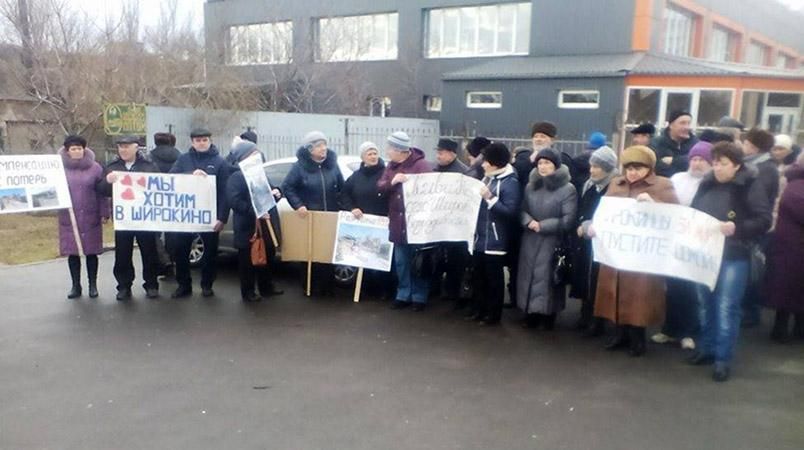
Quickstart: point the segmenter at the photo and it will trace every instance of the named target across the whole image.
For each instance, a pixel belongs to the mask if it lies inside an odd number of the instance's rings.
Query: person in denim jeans
[[[734,143],[722,142],[712,148],[713,171],[704,178],[692,202],[692,207],[708,214],[721,221],[720,230],[726,237],[722,263],[715,288],[711,292],[707,286],[697,285],[696,290],[699,303],[701,328],[696,353],[687,360],[691,365],[708,365],[714,363],[713,380],[723,382],[730,377],[730,368],[740,328],[741,304],[747,288],[750,268],[750,249],[771,226],[771,206],[762,184],[757,181],[757,170],[744,164],[742,150]]]

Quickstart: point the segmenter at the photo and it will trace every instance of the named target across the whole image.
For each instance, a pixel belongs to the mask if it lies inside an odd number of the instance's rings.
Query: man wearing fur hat
[[[692,117],[688,111],[677,110],[670,113],[668,117],[668,125],[661,134],[653,139],[651,146],[657,157],[655,172],[660,176],[669,177],[676,173],[685,171],[688,164],[687,155],[692,146],[699,141],[691,130]]]

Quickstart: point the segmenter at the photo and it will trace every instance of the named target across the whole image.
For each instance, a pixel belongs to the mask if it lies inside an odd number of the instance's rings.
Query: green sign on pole
[[[104,105],[104,128],[107,135],[146,135],[146,112],[144,104],[128,103],[112,103]]]

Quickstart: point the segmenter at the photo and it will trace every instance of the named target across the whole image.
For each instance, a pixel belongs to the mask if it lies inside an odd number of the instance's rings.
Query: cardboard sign
[[[7,213],[14,213],[72,208],[71,199],[61,156],[57,155],[18,155],[16,156],[0,156],[0,214]]]
[[[407,241],[412,244],[420,244],[447,241],[461,241],[466,242],[471,253],[481,200],[480,190],[484,186],[482,182],[462,174],[450,173],[427,173],[429,174],[410,175],[403,186],[407,232]]]
[[[641,202],[628,198],[603,197],[593,219],[593,225],[596,236],[593,240],[594,260],[620,270],[632,271],[680,278],[707,285],[711,290],[715,287],[720,269],[725,239],[720,230],[720,222],[715,218],[695,209],[679,205],[645,202]]]
[[[299,261],[303,262],[332,263],[334,245],[338,219],[338,213],[330,212],[310,211],[306,218],[302,218],[294,211],[288,211],[280,215],[282,232],[281,257],[282,261]]]
[[[262,156],[258,153],[256,153],[240,162],[239,166],[243,174],[248,187],[253,208],[257,217],[262,217],[267,214],[272,208],[276,207],[276,201],[271,191],[272,189],[269,183],[263,167]]]
[[[217,219],[217,206],[215,176],[199,176],[187,174],[170,174],[121,172],[113,187],[113,217],[115,230],[163,231],[172,232],[212,232]]]
[[[389,272],[391,268],[393,253],[393,244],[388,239],[389,229],[388,231],[389,221],[387,217],[365,214],[359,220],[350,212],[342,211],[338,213],[338,218],[332,263]]]

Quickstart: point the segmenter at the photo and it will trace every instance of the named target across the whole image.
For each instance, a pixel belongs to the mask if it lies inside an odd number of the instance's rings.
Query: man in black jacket
[[[136,239],[141,254],[143,270],[144,287],[147,298],[158,298],[158,283],[157,278],[159,262],[156,246],[157,233],[149,231],[115,231],[115,260],[113,272],[117,282],[117,291],[116,300],[123,301],[130,299],[132,295],[131,288],[135,275],[132,259],[134,240]],[[126,172],[143,172],[154,173],[159,172],[158,167],[153,163],[145,159],[138,151],[138,139],[133,136],[124,136],[116,140],[119,156],[106,166],[103,179],[97,184],[97,191],[102,195],[112,198],[113,190],[113,184]]]
[[[215,175],[216,181],[217,220],[212,232],[199,233],[204,243],[204,256],[201,262],[201,280],[202,296],[211,297],[215,294],[212,288],[217,272],[217,258],[219,238],[219,234],[228,219],[229,211],[226,195],[226,187],[230,171],[230,167],[221,156],[217,148],[211,141],[211,134],[207,129],[199,128],[191,132],[192,145],[188,152],[181,155],[171,169],[169,173],[190,174],[201,176]],[[190,273],[190,250],[197,233],[172,233],[172,246],[176,268],[176,279],[178,283],[178,287],[170,297],[174,298],[182,298],[192,295],[192,279]]]
[[[173,134],[162,132],[156,132],[154,136],[155,147],[151,151],[149,155],[151,160],[158,168],[161,173],[168,173],[181,153],[175,146],[176,138]],[[160,275],[168,276],[172,276],[173,272],[173,262],[170,252],[166,249],[165,233],[158,233],[156,242],[160,265]]]
[[[459,300],[461,291],[461,283],[470,259],[467,247],[464,242],[443,242],[438,245],[438,263],[431,285],[431,293],[437,293],[441,287],[442,277],[446,274],[444,282],[444,298],[448,300]],[[433,168],[434,172],[466,174],[470,169],[458,159],[458,143],[450,139],[443,138],[438,141],[436,149],[436,163]],[[464,306],[461,303],[458,307]]]
[[[691,131],[691,124],[692,118],[689,112],[679,110],[671,112],[668,118],[668,126],[663,130],[662,134],[654,138],[650,146],[654,151],[657,158],[655,174],[669,178],[676,173],[687,171],[688,166],[687,156],[691,147],[699,141]]]

